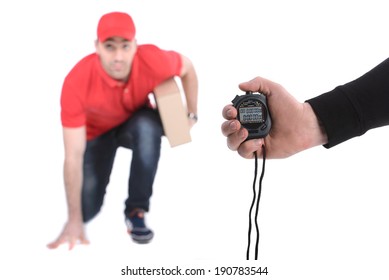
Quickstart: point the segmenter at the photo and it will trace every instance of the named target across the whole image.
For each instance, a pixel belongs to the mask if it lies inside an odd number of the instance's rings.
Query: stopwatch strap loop
[[[254,206],[255,202],[256,202],[255,220],[256,232],[257,236],[256,240],[255,253],[255,260],[259,259],[258,258],[259,237],[260,237],[258,222],[258,216],[259,204],[261,196],[262,186],[262,182],[264,175],[265,171],[266,151],[264,143],[262,146],[262,152],[263,158],[262,169],[260,178],[259,183],[258,196],[257,198],[255,186],[257,177],[258,169],[258,161],[257,152],[254,152],[255,162],[254,180],[253,183],[253,198],[249,213],[249,219],[248,242],[248,246],[247,248],[246,259],[249,260],[249,256],[251,239],[251,230],[252,226],[251,222],[252,210]]]

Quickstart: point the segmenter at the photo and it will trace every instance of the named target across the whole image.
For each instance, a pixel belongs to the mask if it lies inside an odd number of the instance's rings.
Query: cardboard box
[[[183,103],[181,93],[179,88],[174,78],[172,78],[165,81],[159,85],[154,89],[154,94],[157,106],[162,122],[165,134],[168,139],[170,146],[173,147],[190,142],[191,140],[190,129],[188,121],[187,112]]]

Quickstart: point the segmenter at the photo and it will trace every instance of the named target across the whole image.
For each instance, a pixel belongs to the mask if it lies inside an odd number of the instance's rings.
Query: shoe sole
[[[141,235],[141,236],[133,234],[129,229],[128,232],[128,233],[131,237],[134,242],[140,244],[146,244],[150,243],[154,236],[153,232],[147,235]]]

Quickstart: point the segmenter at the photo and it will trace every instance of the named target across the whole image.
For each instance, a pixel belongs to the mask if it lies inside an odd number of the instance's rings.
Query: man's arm
[[[64,243],[69,243],[69,249],[72,249],[77,242],[84,244],[88,244],[88,240],[85,237],[83,223],[81,201],[81,192],[83,176],[83,158],[86,146],[86,131],[85,126],[77,128],[63,128],[63,136],[65,152],[64,169],[64,180],[66,195],[68,210],[68,220],[60,236],[53,242],[47,245],[49,248],[53,249]]]
[[[192,113],[197,115],[198,90],[198,81],[196,72],[194,67],[191,61],[185,56],[181,55],[182,61],[182,67],[180,76],[186,100],[188,113]],[[195,122],[193,119],[191,124],[192,126]]]
[[[227,120],[222,123],[222,132],[227,138],[227,145],[232,150],[237,150],[240,155],[245,158],[252,158],[254,150],[260,152],[261,144],[266,143],[268,158],[283,158],[317,145],[323,145],[327,148],[335,146],[356,136],[360,136],[370,129],[383,126],[389,125],[389,112],[388,108],[389,98],[389,58],[381,63],[365,74],[353,81],[338,87],[331,91],[310,99],[303,103],[298,102],[281,86],[263,78],[258,77],[248,82],[240,84],[240,88],[244,91],[258,91],[263,93],[267,96],[273,123],[269,136],[264,139],[251,140],[244,142],[248,134],[247,130],[241,128],[240,123],[235,119],[238,111],[231,105],[226,105],[223,110],[222,115]]]
[[[388,58],[372,69],[360,77],[346,84],[337,87],[331,91],[307,100],[313,109],[323,125],[328,135],[328,142],[324,147],[329,148],[355,137],[363,135],[368,130],[379,127],[389,125],[389,112],[388,108],[389,100],[389,58]]]
[[[65,153],[64,170],[64,182],[66,191],[66,195],[68,207],[68,214],[69,220],[75,220],[82,221],[81,200],[81,193],[83,160],[86,144],[86,131],[85,126],[78,128],[63,128],[63,133]]]

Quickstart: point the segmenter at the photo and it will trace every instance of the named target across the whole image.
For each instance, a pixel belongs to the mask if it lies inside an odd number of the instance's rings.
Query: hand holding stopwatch
[[[267,136],[271,128],[271,120],[270,113],[268,109],[266,96],[262,94],[255,94],[251,91],[247,91],[245,95],[237,95],[232,101],[234,106],[237,110],[237,119],[241,124],[244,127],[248,130],[249,134],[246,140],[252,139],[263,138]]]
[[[237,110],[237,119],[241,124],[245,128],[248,130],[249,134],[245,141],[250,139],[265,138],[268,134],[271,128],[271,119],[269,109],[268,109],[266,96],[262,94],[254,94],[249,90],[245,95],[237,95],[232,101],[233,105]],[[255,251],[255,261],[258,257],[259,230],[257,220],[259,203],[261,195],[262,181],[264,175],[265,167],[266,152],[265,145],[262,145],[262,153],[263,157],[262,172],[259,183],[258,196],[257,198],[255,187],[257,175],[257,152],[254,152],[255,164],[255,173],[253,185],[253,190],[254,194],[252,203],[250,208],[249,217],[250,221],[249,225],[248,240],[248,244],[246,256],[247,260],[249,260],[251,238],[250,240],[251,232],[251,222],[252,210],[256,201],[255,221],[257,236]]]

